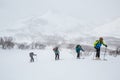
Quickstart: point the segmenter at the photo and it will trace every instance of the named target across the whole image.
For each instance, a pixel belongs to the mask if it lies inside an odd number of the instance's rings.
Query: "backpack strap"
[[[99,40],[96,40],[94,43],[94,47],[96,47],[96,46],[99,42]]]

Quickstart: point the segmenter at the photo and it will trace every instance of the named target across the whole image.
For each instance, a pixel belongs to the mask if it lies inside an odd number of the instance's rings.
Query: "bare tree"
[[[1,37],[0,40],[0,44],[2,47],[2,49],[9,49],[14,48],[15,43],[14,45],[13,38],[11,37]]]

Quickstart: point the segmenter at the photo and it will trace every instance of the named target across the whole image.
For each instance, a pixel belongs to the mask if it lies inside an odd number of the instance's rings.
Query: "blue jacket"
[[[55,54],[59,54],[59,50],[56,48],[53,49],[53,50]]]
[[[76,46],[76,51],[78,54],[81,50],[84,51],[81,46]]]
[[[96,40],[94,44],[94,47],[98,49],[102,46],[102,43],[105,47],[106,44],[103,42],[98,41],[100,40]]]

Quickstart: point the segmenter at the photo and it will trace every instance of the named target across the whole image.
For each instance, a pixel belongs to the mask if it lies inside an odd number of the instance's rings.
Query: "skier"
[[[76,45],[76,47],[77,59],[80,59],[80,52],[82,49],[83,53],[84,51],[80,45]]]
[[[53,48],[53,50],[55,54],[55,60],[59,60],[59,52],[58,47],[54,47],[56,48]]]
[[[108,46],[104,43],[103,38],[104,37],[100,37],[98,41],[97,39],[94,43],[94,47],[96,50],[96,59],[100,59],[100,49],[102,45],[102,44],[106,47]]]
[[[34,62],[34,57],[32,56],[38,56],[32,52],[29,53],[30,58],[30,62]]]

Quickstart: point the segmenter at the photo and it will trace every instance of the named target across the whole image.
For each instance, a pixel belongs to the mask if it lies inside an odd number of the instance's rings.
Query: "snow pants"
[[[100,58],[100,48],[99,48],[97,49],[96,50],[96,57]]]
[[[30,62],[34,62],[34,60],[33,56],[30,56]]]
[[[80,52],[77,52],[77,57],[79,60],[80,56]]]
[[[55,54],[55,60],[59,60],[59,54]]]

